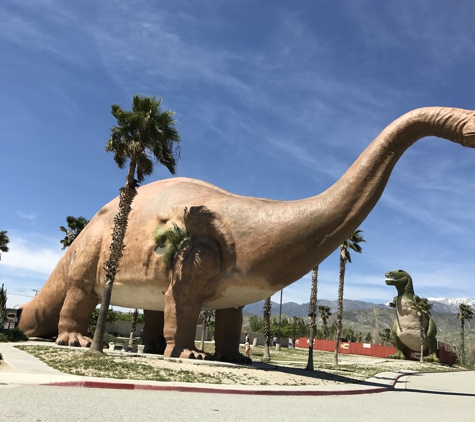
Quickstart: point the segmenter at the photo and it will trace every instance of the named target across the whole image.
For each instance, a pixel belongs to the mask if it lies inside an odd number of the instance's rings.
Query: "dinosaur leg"
[[[215,342],[216,342],[214,359],[217,360],[228,362],[251,364],[252,360],[239,353],[239,347],[242,324],[242,307],[235,308],[216,310]]]
[[[432,362],[439,362],[437,355],[437,350],[438,348],[436,336],[437,332],[436,326],[432,318],[430,318],[426,335],[426,339],[428,347],[428,356],[425,357],[425,360]]]
[[[59,345],[63,345],[88,347],[92,341],[92,339],[84,335],[87,331],[89,323],[92,313],[99,302],[98,297],[92,294],[84,289],[77,286],[71,286],[68,291],[59,316],[58,335],[56,342]]]
[[[150,353],[163,355],[166,347],[166,342],[163,335],[164,319],[164,312],[158,311],[144,310],[144,319],[145,321],[142,338],[142,342],[144,345],[144,353]]]
[[[50,338],[57,335],[58,331],[59,314],[63,303],[61,299],[56,301],[50,300],[52,298],[43,294],[41,292],[31,301],[21,306],[21,315],[19,323],[19,327],[28,337],[37,337]]]
[[[393,323],[392,329],[393,339],[395,343],[396,351],[396,353],[389,357],[396,359],[405,359],[404,350],[404,345],[399,338],[397,334],[397,329],[398,327],[397,318]]]
[[[182,249],[176,254],[172,275],[172,280],[165,294],[164,329],[164,334],[167,344],[164,355],[172,357],[210,359],[209,355],[197,350],[194,343],[197,321],[207,290],[212,290],[213,284],[213,279],[218,273],[220,269],[220,258],[219,247],[215,241],[204,236],[199,236],[193,244]]]

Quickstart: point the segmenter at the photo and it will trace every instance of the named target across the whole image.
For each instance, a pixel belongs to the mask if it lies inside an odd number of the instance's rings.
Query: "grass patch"
[[[165,359],[161,356],[145,356],[123,353],[111,353],[95,355],[84,355],[85,349],[63,348],[55,345],[41,346],[21,346],[16,347],[36,357],[51,367],[68,374],[81,376],[153,381],[218,384],[263,385],[283,385],[292,386],[326,384],[359,383],[381,372],[395,372],[402,370],[425,372],[436,371],[449,371],[471,369],[466,367],[386,359],[377,359],[365,356],[349,355],[339,355],[339,367],[333,367],[333,353],[314,351],[314,371],[304,371],[307,364],[308,349],[289,349],[278,351],[271,349],[271,364],[257,369],[256,365],[249,367],[237,365],[224,366],[194,365],[188,361],[180,359],[174,360]],[[253,346],[251,350],[251,358],[257,362],[263,357],[264,346]],[[207,343],[204,350],[209,353],[214,352],[214,344]]]

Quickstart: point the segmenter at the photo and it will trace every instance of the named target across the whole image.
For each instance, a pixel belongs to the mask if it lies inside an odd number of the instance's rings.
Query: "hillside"
[[[379,305],[372,303],[361,301],[344,300],[344,306],[343,323],[344,327],[350,328],[355,332],[369,332],[373,334],[378,333],[387,328],[391,328],[395,315],[395,310],[385,305]],[[446,302],[433,302],[432,316],[436,324],[438,332],[437,337],[439,341],[457,345],[460,343],[460,321],[457,317],[458,307],[458,301],[451,305],[447,299]],[[282,314],[288,318],[295,316],[304,317],[308,322],[308,316],[309,304],[299,304],[291,302],[282,304]],[[244,320],[246,321],[250,316],[255,315],[262,318],[263,310],[263,301],[246,306],[244,309]],[[465,335],[467,346],[471,344],[475,345],[475,319],[470,321],[466,322]],[[329,306],[333,315],[330,319],[329,324],[334,321],[337,311],[337,301],[322,300],[318,300],[318,306],[323,305]],[[279,316],[279,304],[272,301],[272,316]],[[317,327],[322,325],[321,319],[317,317]]]

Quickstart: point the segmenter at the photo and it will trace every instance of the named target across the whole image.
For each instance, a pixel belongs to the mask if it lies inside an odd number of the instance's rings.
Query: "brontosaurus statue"
[[[144,344],[150,350],[159,347],[159,336],[162,331],[167,342],[164,356],[210,358],[195,348],[194,341],[196,322],[201,309],[216,309],[215,344],[215,359],[243,362],[239,347],[243,306],[264,299],[299,279],[330,255],[363,221],[380,198],[394,166],[406,149],[419,139],[428,136],[442,137],[467,147],[475,147],[475,112],[455,108],[429,107],[414,110],[395,120],[372,142],[343,176],[332,186],[318,196],[296,201],[280,201],[238,196],[201,181],[184,178],[175,178],[156,182],[140,187],[134,201],[124,242],[126,246],[113,289],[111,304],[123,307],[145,309]],[[98,303],[104,288],[104,263],[107,259],[114,217],[118,208],[118,199],[114,199],[97,213],[62,257],[44,286],[35,298],[24,306],[19,326],[29,336],[57,336],[57,344],[86,346],[92,340],[85,336],[91,314]],[[168,230],[186,227],[192,236],[170,259],[163,245],[163,235]]]
[[[421,348],[421,337],[419,317],[417,313],[412,307],[412,303],[416,296],[414,292],[412,277],[406,272],[402,270],[388,271],[385,275],[386,284],[391,285],[396,287],[398,294],[389,305],[396,309],[396,318],[393,323],[392,328],[392,333],[396,349],[396,353],[392,357],[398,359],[405,359],[404,348],[406,347],[413,351],[420,352]],[[437,330],[435,322],[428,314],[422,313],[424,336],[424,354],[427,353],[426,361],[438,362],[437,351]]]

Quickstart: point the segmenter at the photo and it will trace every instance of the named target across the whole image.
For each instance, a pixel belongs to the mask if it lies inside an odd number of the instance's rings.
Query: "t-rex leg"
[[[57,344],[62,345],[88,347],[93,340],[86,335],[89,323],[92,314],[99,301],[97,296],[77,286],[71,286],[68,291],[62,308],[59,317]]]
[[[433,362],[439,362],[437,355],[437,351],[438,347],[436,338],[437,330],[436,326],[432,318],[429,318],[428,330],[426,336],[428,348],[428,355],[425,360]]]
[[[396,351],[396,353],[390,357],[397,359],[405,359],[404,350],[404,345],[399,338],[397,334],[398,323],[396,318],[393,323],[392,329],[393,339],[395,343]]]
[[[172,280],[165,294],[164,329],[164,334],[167,344],[164,355],[172,357],[189,358],[211,358],[206,354],[197,350],[194,343],[196,330],[196,325],[203,301],[207,294],[207,288],[213,284],[213,279],[219,272],[221,264],[219,246],[214,240],[204,236],[198,236],[193,244],[180,250],[175,257],[172,274]]]
[[[166,342],[163,335],[164,319],[164,312],[158,311],[144,310],[144,325],[142,339],[142,343],[144,346],[144,353],[151,353],[163,355],[166,347]]]
[[[252,363],[252,360],[239,353],[239,348],[242,323],[242,307],[235,308],[216,310],[215,341],[215,352],[214,359],[227,362],[242,363],[248,364]]]

